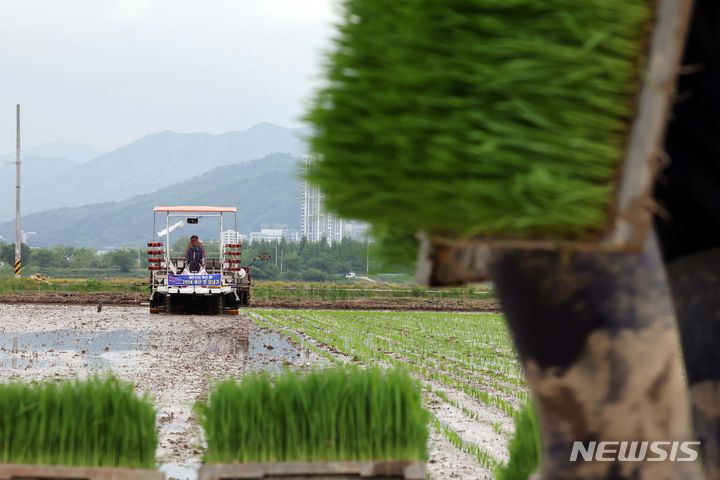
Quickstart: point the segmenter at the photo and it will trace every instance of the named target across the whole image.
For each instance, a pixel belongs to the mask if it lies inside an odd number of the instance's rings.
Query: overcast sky
[[[148,133],[166,130],[216,133],[247,128],[263,120],[285,126],[299,126],[306,100],[318,83],[322,53],[329,48],[336,0],[0,0],[0,153],[13,152],[15,103],[23,105],[23,142],[26,147],[59,140],[79,141],[108,151]]]

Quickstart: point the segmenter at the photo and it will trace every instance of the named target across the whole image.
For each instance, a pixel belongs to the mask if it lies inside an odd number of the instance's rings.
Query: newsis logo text
[[[574,441],[570,457],[570,462],[584,461],[609,462],[663,462],[667,461],[692,462],[698,458],[697,450],[702,442],[696,441],[602,441],[594,441],[586,442]]]

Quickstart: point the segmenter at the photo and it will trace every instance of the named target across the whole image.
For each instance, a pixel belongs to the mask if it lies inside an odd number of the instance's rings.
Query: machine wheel
[[[250,297],[250,293],[249,290],[241,290],[237,292],[240,299],[240,305],[243,306],[249,306]]]
[[[172,298],[170,295],[166,295],[164,299],[165,311],[168,313],[174,313],[173,306]]]

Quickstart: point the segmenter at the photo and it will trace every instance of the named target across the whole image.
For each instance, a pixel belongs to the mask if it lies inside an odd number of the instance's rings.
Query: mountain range
[[[303,157],[281,153],[269,155],[257,160],[219,167],[151,193],[134,196],[122,201],[91,204],[77,207],[58,208],[22,216],[23,231],[38,233],[29,240],[31,246],[52,246],[58,244],[99,248],[126,246],[142,246],[153,239],[153,207],[159,205],[217,205],[238,207],[237,226],[240,232],[256,231],[264,224],[283,224],[297,228],[300,224],[302,182],[299,175]],[[216,219],[202,219],[198,225],[187,225],[172,234],[173,238],[197,233],[203,238],[217,238],[218,226]],[[0,222],[0,234],[9,239],[14,237],[14,221]],[[159,231],[166,226],[165,214],[158,213],[154,231]],[[233,228],[232,215],[226,215],[225,228]]]
[[[89,159],[93,147],[82,148],[67,142],[46,145],[23,151],[22,178],[22,216],[52,209],[98,203],[119,202],[144,194],[148,194],[185,181],[221,166],[246,162],[277,153],[299,156],[305,152],[302,129],[290,129],[267,123],[260,123],[247,130],[229,132],[215,135],[206,133],[177,133],[168,131],[147,135],[129,144],[114,150]],[[15,165],[0,164],[0,220],[12,220],[15,210]],[[0,156],[0,161],[14,161],[14,155]],[[60,156],[64,152],[73,159]]]
[[[106,153],[85,145],[69,142],[46,144],[23,151],[22,176],[22,229],[27,232],[38,232],[27,241],[33,246],[49,246],[60,244],[101,248],[123,246],[141,246],[152,237],[152,206],[164,204],[224,204],[238,207],[238,230],[245,232],[258,229],[265,224],[283,224],[296,228],[300,222],[301,181],[299,171],[302,156],[305,152],[303,129],[290,129],[262,122],[246,130],[220,134],[163,132],[147,135],[122,147]],[[14,240],[15,184],[15,165],[0,164],[0,234],[6,242]],[[200,233],[216,233],[205,223],[194,227]],[[14,155],[2,155],[0,162],[14,161]]]

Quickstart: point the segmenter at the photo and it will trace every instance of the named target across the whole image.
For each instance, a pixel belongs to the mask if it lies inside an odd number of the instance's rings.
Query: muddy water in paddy
[[[159,435],[158,457],[161,469],[169,478],[196,479],[202,451],[202,438],[193,413],[193,403],[206,394],[212,383],[230,377],[239,377],[248,372],[263,370],[278,371],[284,368],[300,368],[325,364],[326,360],[292,342],[284,335],[257,327],[245,316],[206,316],[150,315],[147,308],[105,305],[99,313],[95,305],[52,305],[0,304],[0,381],[16,380],[21,381],[84,377],[91,374],[111,371],[119,377],[134,384],[138,391],[150,393],[156,406]],[[439,434],[431,432],[428,470],[433,479],[454,479],[471,480],[492,478],[491,472],[482,468],[473,457],[458,450]],[[478,429],[460,413],[433,408],[440,417],[472,441],[492,451],[493,435],[468,435]],[[472,399],[457,397],[461,404],[476,405]],[[483,414],[491,414],[481,406]]]
[[[86,362],[102,367],[111,367],[113,360],[111,355],[102,356],[109,352],[125,352],[140,349],[145,340],[143,334],[126,330],[122,330],[107,332],[79,332],[75,330],[62,329],[45,332],[13,333],[0,334],[0,368],[20,369],[39,368],[52,366],[58,361],[42,353],[65,352],[75,355],[83,355]]]
[[[166,473],[174,478],[195,478],[202,452],[201,437],[193,412],[193,403],[207,392],[212,383],[230,377],[238,377],[247,372],[265,370],[278,371],[284,368],[299,368],[324,362],[314,354],[292,343],[283,335],[257,327],[244,316],[204,316],[150,315],[147,308],[137,307],[104,306],[100,313],[95,306],[43,305],[0,305],[0,381],[18,380],[23,381],[83,377],[96,373],[111,371],[119,377],[134,384],[139,391],[149,393],[154,400],[158,414],[159,438],[158,456]]]

